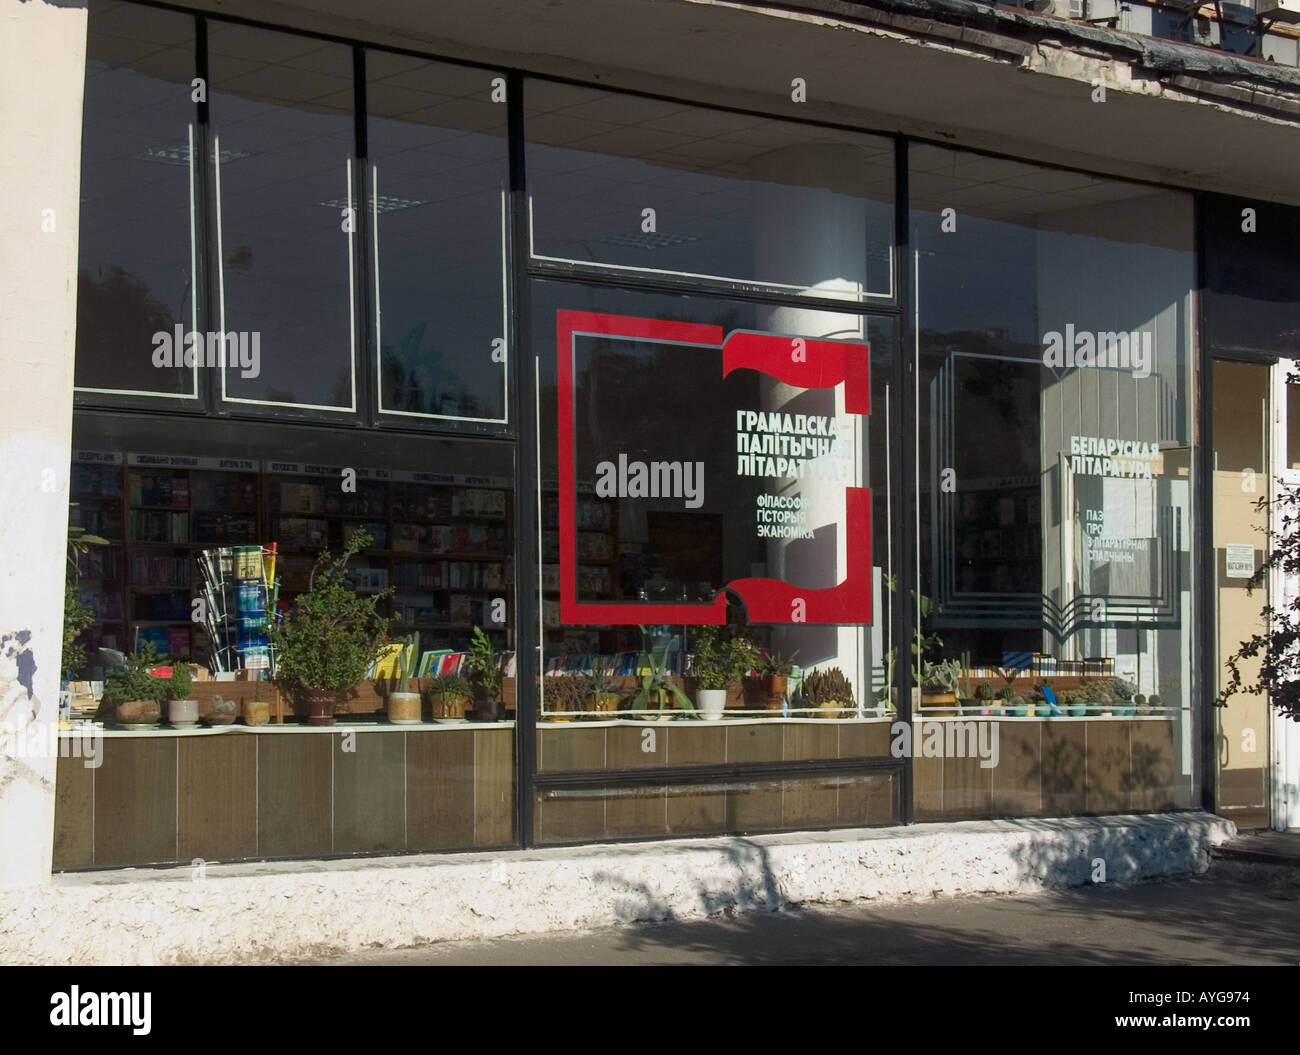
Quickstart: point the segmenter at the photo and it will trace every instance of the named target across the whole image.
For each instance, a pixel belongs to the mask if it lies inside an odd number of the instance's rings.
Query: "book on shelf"
[[[423,651],[417,671],[417,677],[424,678],[433,676],[436,668],[442,658],[450,654],[452,650],[448,649],[433,649]]]

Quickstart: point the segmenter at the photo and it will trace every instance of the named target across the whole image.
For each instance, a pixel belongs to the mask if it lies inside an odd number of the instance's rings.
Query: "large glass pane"
[[[919,145],[910,151],[913,258],[917,297],[919,591],[914,601],[920,629],[920,715],[939,723],[986,717],[1002,739],[996,766],[916,752],[917,818],[1161,809],[1197,802],[1195,754],[1201,702],[1191,679],[1191,441],[1193,420],[1190,295],[1195,281],[1189,196]]]
[[[191,97],[194,68],[193,18],[127,4],[98,1],[90,4],[83,129],[77,305],[76,385],[83,390],[194,399],[197,392],[197,371],[172,362],[155,365],[155,350],[171,350],[178,326],[184,335],[195,325],[196,293],[193,266],[193,168],[196,109]]]
[[[207,859],[272,858],[499,847],[515,842],[514,745],[516,620],[513,572],[514,445],[494,441],[405,436],[246,422],[188,421],[183,431],[162,417],[81,412],[74,420],[74,496],[82,523],[113,539],[84,565],[81,585],[97,619],[84,643],[133,651],[150,642],[159,652],[198,665],[192,692],[203,725],[175,732],[111,727],[116,761],[102,770],[120,777],[96,784],[96,818],[116,818],[92,840],[71,837],[92,819],[75,806],[60,813],[56,867],[109,867]],[[336,699],[335,729],[308,729],[301,685],[249,662],[246,595],[254,553],[276,587],[267,606],[271,619],[283,616],[311,585],[313,567],[322,549],[337,553],[356,529],[364,527],[373,541],[350,561],[348,580],[360,595],[393,591],[378,601],[395,643],[418,633],[404,702],[391,655]],[[482,631],[499,686],[482,677],[469,657],[476,629]],[[174,818],[168,831],[140,822],[141,802]],[[224,590],[212,589],[211,571],[228,555]],[[158,768],[157,750],[176,753],[179,767]],[[221,825],[209,824],[214,796],[223,803]]]
[[[505,211],[507,180],[506,105],[494,100],[493,74],[381,52],[366,53],[373,222],[376,231],[378,396],[380,413],[408,419],[505,421],[507,374],[505,272]]]
[[[544,621],[539,749],[541,771],[877,757],[890,754],[888,588],[894,572],[889,545],[889,375],[895,344],[891,320],[664,294],[634,293],[568,283],[539,282],[534,286],[534,340],[541,361],[541,593]]]
[[[240,369],[229,366],[222,372],[222,397],[229,401],[351,412],[357,408],[355,325],[359,313],[353,283],[353,249],[359,227],[354,147],[352,53],[348,47],[299,36],[211,22],[208,30],[211,109],[219,191],[220,328],[241,341]]]
[[[892,288],[894,149],[890,139],[542,81],[528,81],[525,94],[532,251],[536,256],[640,270],[750,281],[826,296],[855,299],[890,295]]]

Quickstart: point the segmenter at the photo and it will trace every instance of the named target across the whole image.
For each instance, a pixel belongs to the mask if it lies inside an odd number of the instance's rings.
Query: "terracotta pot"
[[[334,711],[339,693],[335,690],[325,689],[308,689],[304,692],[308,711],[308,724],[315,726],[329,726],[334,724]]]
[[[432,716],[435,721],[451,722],[456,721],[464,721],[466,717],[466,712],[471,702],[468,696],[460,695],[446,695],[436,694],[431,696]]]
[[[387,709],[389,721],[395,724],[417,724],[421,721],[422,703],[421,695],[417,692],[389,692],[387,699]]]
[[[244,724],[251,726],[264,726],[269,724],[271,712],[271,705],[269,700],[247,700],[242,704],[242,708]]]
[[[161,718],[161,707],[157,700],[147,699],[143,700],[124,701],[117,704],[115,713],[119,724],[130,726],[150,726],[157,725]]]
[[[762,677],[762,687],[765,695],[764,700],[764,705],[767,711],[782,712],[788,685],[788,676],[769,674]]]

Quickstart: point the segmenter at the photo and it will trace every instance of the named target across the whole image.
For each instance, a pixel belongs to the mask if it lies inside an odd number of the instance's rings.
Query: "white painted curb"
[[[906,827],[469,854],[228,865],[208,863],[201,876],[189,868],[82,873],[54,876],[46,886],[0,892],[0,962],[11,964],[233,963],[345,954],[353,950],[401,947],[437,941],[588,929],[639,921],[702,918],[728,911],[774,911],[800,904],[909,899],[979,893],[1021,894],[1091,882],[1101,860],[1107,882],[1120,883],[1207,870],[1210,848],[1236,834],[1232,822],[1200,812],[1148,816],[964,822]]]

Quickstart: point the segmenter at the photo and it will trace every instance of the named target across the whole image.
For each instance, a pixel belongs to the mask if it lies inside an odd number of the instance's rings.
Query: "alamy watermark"
[[[157,369],[172,368],[191,369],[196,367],[237,368],[243,378],[257,378],[260,374],[260,331],[210,331],[206,332],[186,331],[178,322],[172,332],[156,331],[151,338],[154,348],[151,361]]]
[[[56,723],[43,721],[8,722],[0,722],[0,752],[14,758],[82,758],[84,768],[98,769],[103,763],[103,729],[98,727],[75,728],[61,733]]]
[[[955,758],[979,758],[981,768],[990,769],[996,767],[1000,758],[999,741],[1000,723],[992,721],[926,720],[919,719],[912,723],[897,721],[890,726],[892,757]]]
[[[1073,324],[1067,324],[1063,332],[1049,331],[1043,335],[1043,364],[1052,368],[1107,368],[1130,370],[1134,378],[1145,378],[1150,376],[1154,360],[1153,335],[1150,331],[1076,331]]]

